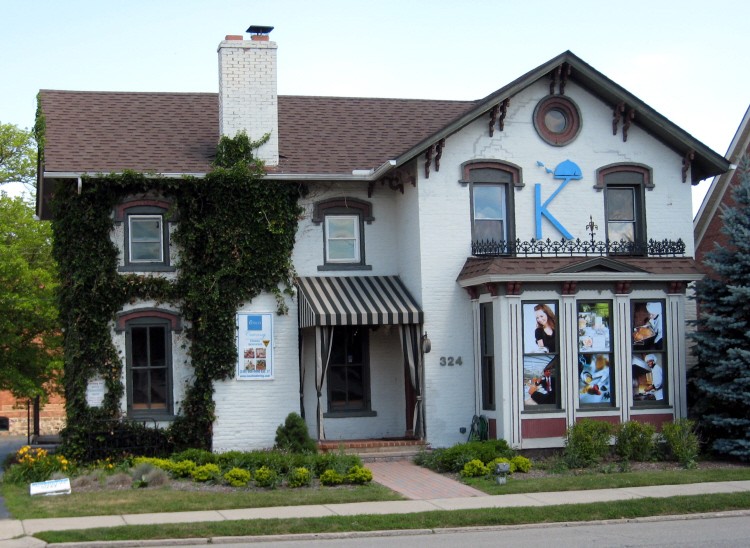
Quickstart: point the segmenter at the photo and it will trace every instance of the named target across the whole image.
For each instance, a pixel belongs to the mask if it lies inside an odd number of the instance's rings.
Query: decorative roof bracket
[[[618,126],[621,120],[623,121],[623,125],[622,129],[623,133],[623,142],[627,142],[627,133],[636,114],[635,108],[631,107],[626,111],[626,102],[621,102],[614,107],[613,112],[613,119],[612,123],[613,135],[616,135],[618,130]]]
[[[493,137],[494,133],[494,126],[497,119],[497,115],[499,110],[499,105],[494,105],[490,111],[489,134],[490,137]]]
[[[440,166],[440,162],[442,154],[442,151],[445,145],[445,138],[441,138],[436,145],[435,167],[435,171],[439,173]]]
[[[691,149],[687,152],[683,158],[682,163],[682,181],[684,184],[687,180],[687,173],[691,166],[692,161],[695,156],[695,151]]]
[[[504,131],[504,122],[510,102],[510,98],[506,98],[500,105],[500,116],[498,122],[498,124],[500,131]]]
[[[434,151],[434,145],[430,145],[425,152],[425,166],[424,168],[425,178],[429,178],[431,163],[432,165],[432,159]]]
[[[556,85],[558,88],[558,92],[560,95],[564,95],[564,91],[567,83],[568,77],[571,75],[572,69],[569,63],[564,62],[550,73],[550,95],[554,95]]]
[[[403,195],[405,184],[410,184],[414,187],[416,187],[416,177],[407,170],[405,169],[398,169],[391,174],[383,176],[379,180],[382,186],[388,186],[391,190],[398,191]],[[371,181],[368,186],[368,198],[371,198],[377,181]]]

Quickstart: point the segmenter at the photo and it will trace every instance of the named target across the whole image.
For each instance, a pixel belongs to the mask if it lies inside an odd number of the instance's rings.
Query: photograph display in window
[[[614,389],[614,376],[613,357],[611,343],[611,302],[590,302],[578,304],[578,354],[579,402],[581,406],[615,406]]]
[[[644,302],[633,302],[631,306],[633,331],[632,338],[632,379],[633,399],[635,405],[661,404],[667,404],[666,376],[667,355],[665,351],[664,336],[664,303],[660,301],[648,301]]]
[[[524,400],[526,409],[545,408],[560,408],[560,390],[559,386],[560,364],[558,353],[557,310],[557,303],[537,303],[523,303],[523,339],[524,357],[523,366]]]

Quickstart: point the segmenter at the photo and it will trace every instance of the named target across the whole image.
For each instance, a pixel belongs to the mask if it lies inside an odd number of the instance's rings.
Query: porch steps
[[[397,460],[410,460],[421,451],[428,448],[425,441],[409,439],[384,439],[378,440],[367,439],[363,440],[329,440],[319,442],[319,449],[323,452],[331,452],[342,451],[346,454],[356,454],[365,462]]]

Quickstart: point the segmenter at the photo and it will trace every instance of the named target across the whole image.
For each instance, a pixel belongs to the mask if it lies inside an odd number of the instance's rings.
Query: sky
[[[227,34],[241,34],[251,25],[275,26],[270,38],[278,44],[278,93],[284,95],[320,95],[471,100],[485,96],[568,49],[723,156],[750,102],[750,73],[747,69],[747,23],[750,19],[750,2],[743,0],[631,0],[622,3],[605,0],[264,0],[0,0],[0,122],[29,128],[33,125],[38,89],[126,91],[217,92],[217,45]],[[709,184],[708,180],[693,188],[693,208],[696,212]]]

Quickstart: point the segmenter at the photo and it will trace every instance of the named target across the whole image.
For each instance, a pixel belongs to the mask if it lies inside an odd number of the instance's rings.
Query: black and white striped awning
[[[297,279],[299,301],[298,306],[300,328],[316,326],[349,325],[421,324],[423,320],[423,312],[403,285],[398,276],[354,276],[352,277],[301,277]]]

